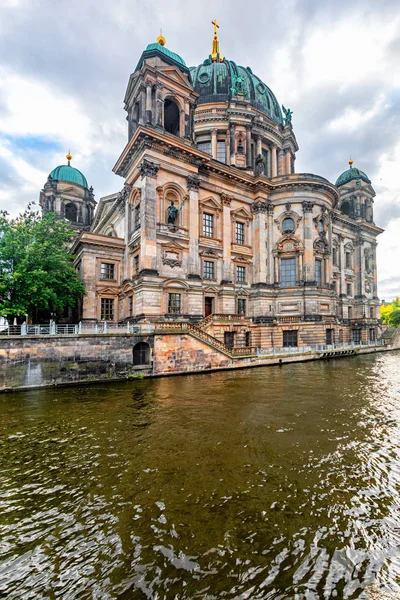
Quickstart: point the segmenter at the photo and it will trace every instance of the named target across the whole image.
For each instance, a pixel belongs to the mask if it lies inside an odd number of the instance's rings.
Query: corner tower
[[[49,212],[55,212],[59,218],[64,218],[70,221],[73,228],[78,229],[89,230],[93,220],[94,211],[96,204],[92,187],[89,188],[86,178],[79,170],[71,166],[72,155],[69,152],[66,156],[67,160],[67,165],[60,165],[51,171],[40,195],[39,201],[43,215]]]

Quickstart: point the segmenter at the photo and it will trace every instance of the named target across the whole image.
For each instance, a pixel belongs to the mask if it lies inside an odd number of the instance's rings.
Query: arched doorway
[[[65,218],[70,221],[72,222],[76,222],[77,220],[77,208],[75,204],[71,202],[65,205]]]
[[[174,101],[170,99],[166,99],[164,105],[164,127],[166,131],[174,135],[179,135],[179,123],[180,117],[179,110],[177,105]]]
[[[341,208],[341,212],[346,215],[350,217],[353,212],[353,208],[352,203],[351,201],[346,201],[342,203]]]
[[[150,347],[148,343],[144,342],[138,342],[133,348],[133,366],[146,365],[150,365]]]

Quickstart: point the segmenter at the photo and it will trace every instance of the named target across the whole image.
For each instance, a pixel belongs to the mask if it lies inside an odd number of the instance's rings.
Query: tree
[[[9,318],[35,314],[39,311],[54,312],[61,311],[67,307],[74,307],[78,299],[86,292],[72,263],[72,257],[68,250],[68,245],[71,240],[71,231],[69,223],[56,217],[55,213],[48,213],[43,217],[30,206],[16,219],[11,219],[6,211],[0,211],[0,315]]]
[[[381,315],[382,321],[391,326],[398,327],[400,324],[400,297],[393,300],[391,304],[386,304],[381,306]]]

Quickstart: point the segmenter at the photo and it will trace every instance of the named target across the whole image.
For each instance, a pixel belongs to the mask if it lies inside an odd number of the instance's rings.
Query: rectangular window
[[[351,283],[347,283],[346,286],[346,292],[347,296],[351,297],[352,295],[352,285]]]
[[[137,274],[139,270],[139,254],[138,254],[134,256],[133,261],[133,266],[134,274]]]
[[[360,343],[361,341],[361,329],[355,329],[353,330],[352,331],[352,341],[356,343]]]
[[[239,298],[238,301],[238,314],[241,315],[245,315],[246,313],[246,299]]]
[[[217,160],[224,163],[226,162],[226,156],[225,141],[217,141]]]
[[[287,258],[285,259],[281,259],[281,286],[285,287],[292,286],[296,285],[296,258]]]
[[[370,307],[370,318],[373,319],[374,317],[374,308],[372,307]]]
[[[316,282],[318,286],[321,286],[322,284],[322,261],[318,259],[316,259],[315,264],[315,272]]]
[[[140,228],[140,203],[136,205],[134,209],[134,229],[135,231]]]
[[[214,279],[214,262],[212,261],[204,261],[203,266],[203,275],[204,279]]]
[[[133,296],[130,296],[129,299],[129,316],[132,316],[133,312]]]
[[[246,282],[246,267],[238,265],[236,267],[236,281],[240,283],[242,283]]]
[[[350,252],[346,252],[345,257],[345,265],[346,269],[351,269],[352,267],[351,253]]]
[[[177,293],[169,293],[168,296],[168,313],[173,314],[180,314],[181,312],[181,294]]]
[[[332,250],[332,261],[334,266],[337,266],[337,250],[338,249],[334,248]]]
[[[110,321],[114,320],[114,299],[105,298],[101,298],[101,320],[106,321]]]
[[[115,265],[111,263],[101,263],[101,269],[100,278],[103,280],[114,280],[115,278]]]
[[[234,346],[234,339],[235,333],[233,332],[231,332],[227,331],[229,332],[224,332],[224,344],[229,348],[233,348]]]
[[[348,309],[348,318],[349,320],[352,319],[352,307],[349,306]]]
[[[198,149],[203,152],[207,153],[211,155],[212,154],[212,150],[211,141],[205,141],[201,142],[198,142],[197,145]]]
[[[250,332],[248,331],[246,332],[245,333],[245,347],[250,347],[251,343],[250,345]]]
[[[297,347],[298,345],[298,334],[297,330],[291,330],[287,331],[283,331],[283,346],[286,347]]]
[[[245,241],[245,227],[244,223],[236,222],[235,227],[235,238],[236,244],[244,245]]]
[[[326,344],[328,345],[332,345],[334,342],[334,330],[332,329],[326,329]]]
[[[369,340],[372,341],[376,341],[376,330],[374,328],[370,328],[369,331]]]
[[[203,234],[204,236],[212,238],[213,236],[213,215],[208,213],[203,213]]]

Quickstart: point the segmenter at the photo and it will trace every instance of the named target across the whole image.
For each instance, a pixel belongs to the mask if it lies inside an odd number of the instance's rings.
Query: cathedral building
[[[81,230],[72,247],[76,264],[86,288],[81,317],[84,322],[192,322],[229,347],[251,346],[260,348],[375,340],[379,329],[379,301],[377,295],[376,237],[383,231],[374,224],[373,207],[375,193],[368,176],[350,163],[334,184],[312,173],[296,173],[295,162],[298,146],[292,124],[292,110],[281,107],[272,91],[253,71],[221,56],[216,25],[211,54],[198,66],[189,68],[181,57],[168,49],[162,36],[146,47],[129,81],[124,99],[129,140],[112,170],[124,180],[119,192],[100,199],[95,216],[93,190],[88,188],[85,178],[68,164],[52,171],[41,195],[42,210],[55,210]]]

